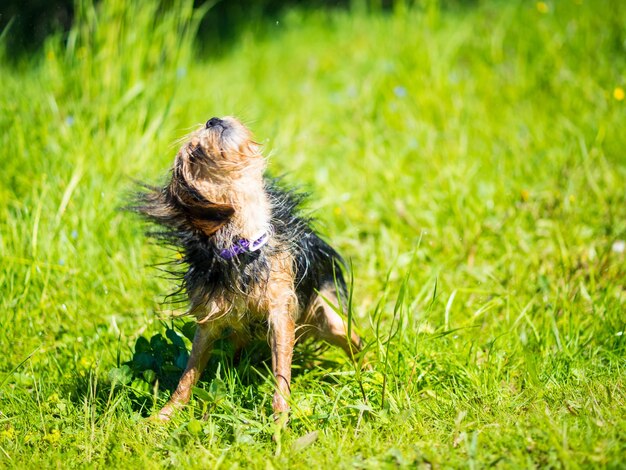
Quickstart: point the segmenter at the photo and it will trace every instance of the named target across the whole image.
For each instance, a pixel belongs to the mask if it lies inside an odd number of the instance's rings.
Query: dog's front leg
[[[174,411],[180,408],[189,402],[191,395],[191,389],[197,382],[209,359],[214,341],[219,334],[214,324],[198,324],[192,345],[191,353],[184,372],[175,391],[166,405],[159,411],[158,418],[165,421],[169,420]]]
[[[272,311],[269,318],[270,328],[270,344],[272,352],[272,367],[276,382],[276,390],[273,399],[273,404],[274,418],[278,421],[282,416],[288,412],[289,408],[288,400],[290,396],[290,390],[291,370],[293,351],[295,340],[295,323],[293,317],[287,308]]]

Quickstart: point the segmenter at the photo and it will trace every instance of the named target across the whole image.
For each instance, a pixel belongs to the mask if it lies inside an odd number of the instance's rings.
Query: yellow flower
[[[3,440],[12,440],[15,436],[15,429],[11,426],[8,427],[0,432],[0,438]]]
[[[51,444],[55,444],[59,442],[61,438],[61,434],[59,430],[54,428],[51,432],[44,437],[44,440]]]
[[[536,5],[537,11],[538,11],[543,14],[547,13],[549,10],[548,4],[545,2],[537,2]]]
[[[615,100],[620,101],[624,100],[624,99],[626,96],[626,94],[623,88],[619,87],[616,87],[613,92],[613,96]]]
[[[520,193],[520,197],[523,203],[528,201],[530,197],[530,193],[527,189],[523,189]]]

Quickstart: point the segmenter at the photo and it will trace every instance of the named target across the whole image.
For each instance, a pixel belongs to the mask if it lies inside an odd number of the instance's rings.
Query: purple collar
[[[269,239],[269,234],[265,232],[258,237],[255,237],[252,241],[247,239],[240,239],[231,246],[220,251],[220,256],[224,259],[229,260],[243,253],[248,253],[253,252],[259,249],[267,243]]]

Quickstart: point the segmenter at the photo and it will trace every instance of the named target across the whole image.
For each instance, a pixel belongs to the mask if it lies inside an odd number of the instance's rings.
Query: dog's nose
[[[206,129],[220,125],[223,125],[223,121],[220,119],[216,117],[213,117],[207,121],[205,125]]]

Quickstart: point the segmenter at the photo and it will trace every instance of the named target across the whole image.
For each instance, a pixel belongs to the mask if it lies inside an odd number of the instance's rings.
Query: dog
[[[360,337],[352,330],[349,335],[344,321],[338,312],[346,308],[345,264],[340,255],[313,230],[311,219],[302,215],[300,208],[305,196],[295,191],[284,189],[279,182],[266,176],[266,160],[249,130],[235,117],[211,118],[188,138],[176,155],[168,183],[162,188],[147,186],[137,194],[132,209],[159,227],[152,235],[180,250],[183,268],[181,288],[189,298],[188,313],[196,318],[197,327],[188,362],[176,389],[156,417],[168,421],[173,413],[189,401],[192,387],[196,384],[209,358],[214,341],[227,332],[238,347],[245,345],[254,326],[262,325],[267,328],[276,387],[272,403],[275,420],[288,414],[293,349],[297,339],[311,336],[342,348],[351,359],[363,348]]]

